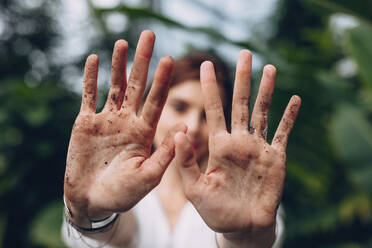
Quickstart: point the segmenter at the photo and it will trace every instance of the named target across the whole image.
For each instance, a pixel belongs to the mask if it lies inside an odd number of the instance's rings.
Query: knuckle
[[[236,73],[236,77],[241,78],[247,78],[251,72],[248,68],[244,67],[240,68],[239,69]]]
[[[142,79],[143,75],[142,77],[143,71],[139,68],[134,66],[131,73],[128,81],[130,85],[137,85],[141,84],[143,77]]]
[[[146,54],[139,52],[137,52],[136,55],[136,59],[140,62],[145,63],[149,63],[151,59],[151,54],[149,55],[150,54]]]
[[[248,106],[250,98],[249,100],[249,97],[245,96],[242,96],[238,98],[238,103],[239,105]]]
[[[157,170],[151,167],[155,166],[153,164],[146,172],[144,175],[144,179],[145,183],[151,187],[159,184],[161,179],[161,175],[159,175],[158,170]]]
[[[182,159],[183,166],[187,168],[187,167],[191,167],[194,163],[194,155],[192,151],[187,151],[184,155]]]
[[[138,92],[140,89],[141,88],[139,84],[140,84],[139,80],[134,80],[128,87],[129,95],[128,93],[129,97],[131,95],[137,94],[135,93]],[[132,96],[131,98],[134,100],[133,98],[135,97]]]
[[[189,201],[194,200],[195,200],[195,199],[197,196],[195,189],[193,186],[194,185],[187,185],[189,186],[185,186],[184,189],[185,195],[186,197]]]
[[[82,113],[80,112],[78,116],[75,121],[75,122],[73,126],[73,131],[84,130],[91,126],[91,121],[92,123],[91,116],[91,115],[86,113]]]
[[[160,147],[158,148],[162,150],[162,153],[168,155],[168,154],[173,155],[174,155],[174,151],[171,146],[171,144],[169,144],[169,140],[170,141],[172,136],[169,134],[168,134],[165,139],[162,143]],[[159,165],[164,163],[159,161]]]
[[[151,95],[146,99],[146,101],[148,104],[148,106],[146,106],[151,108],[151,112],[155,112],[155,111],[157,108],[162,106],[162,102],[158,95],[155,96]]]
[[[211,100],[208,105],[206,110],[207,112],[212,111],[213,111],[221,109],[221,107],[222,107],[220,102],[216,100]]]

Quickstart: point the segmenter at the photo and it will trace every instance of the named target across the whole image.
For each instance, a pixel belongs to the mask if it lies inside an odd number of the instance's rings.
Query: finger
[[[152,85],[149,93],[146,100],[141,114],[143,119],[151,126],[156,127],[158,121],[162,111],[165,102],[167,97],[169,85],[170,82],[174,64],[172,59],[169,57],[163,57],[160,61],[154,76],[154,81]]]
[[[201,175],[200,169],[197,163],[192,146],[189,141],[186,135],[183,133],[178,132],[175,136],[175,158],[182,180],[185,189],[186,189],[195,184],[198,180]]]
[[[259,89],[258,95],[256,100],[252,114],[251,125],[252,131],[260,135],[264,138],[266,138],[267,130],[267,123],[269,110],[275,85],[276,69],[273,65],[266,65],[263,70],[263,74]]]
[[[216,79],[214,68],[212,62],[208,61],[202,63],[201,68],[200,75],[202,90],[204,98],[204,105],[206,113],[207,121],[209,129],[209,134],[214,135],[219,132],[226,131],[226,126],[223,108]]]
[[[111,84],[110,89],[106,103],[103,111],[108,111],[117,110],[121,107],[125,92],[126,84],[126,64],[128,47],[128,43],[124,40],[118,40],[115,44],[113,53],[112,57],[111,80]]]
[[[80,112],[84,112],[95,113],[96,111],[97,91],[97,87],[98,65],[98,56],[94,54],[88,57],[86,61],[84,72],[84,78],[83,91],[81,108]]]
[[[174,157],[175,153],[174,150],[175,146],[174,139],[174,135],[178,132],[186,133],[187,127],[183,123],[179,123],[170,129],[167,134],[163,140],[162,143],[151,156],[151,157],[143,163],[149,173],[153,178],[161,178],[164,172]]]
[[[232,132],[241,131],[248,131],[249,117],[249,108],[250,86],[250,82],[252,62],[252,55],[250,51],[246,50],[242,50],[239,54],[238,62],[237,63],[235,80],[234,85],[234,90],[232,106]]]
[[[137,112],[146,83],[148,72],[149,65],[153,50],[155,36],[153,32],[149,30],[144,30],[141,34],[137,47],[135,56],[131,72],[129,77],[128,84],[125,94],[123,105],[128,110],[137,113]]]
[[[287,150],[286,149],[288,138],[291,131],[293,127],[300,108],[301,103],[301,99],[299,96],[295,95],[290,100],[287,106],[280,123],[275,134],[272,142],[272,146],[283,151]]]

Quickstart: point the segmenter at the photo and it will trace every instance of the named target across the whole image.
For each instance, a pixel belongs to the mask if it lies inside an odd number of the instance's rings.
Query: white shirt
[[[132,209],[136,217],[138,226],[138,233],[133,237],[133,241],[129,247],[138,248],[217,248],[216,239],[216,233],[208,227],[190,202],[186,203],[181,213],[173,232],[171,232],[167,218],[160,202],[156,195],[155,191],[152,191]],[[89,247],[110,247],[87,237],[83,237],[74,229],[64,222],[62,229],[63,239],[68,247],[84,248]],[[283,237],[283,222],[281,216],[283,212],[279,209],[277,217],[277,235],[276,240],[272,248],[280,248]]]

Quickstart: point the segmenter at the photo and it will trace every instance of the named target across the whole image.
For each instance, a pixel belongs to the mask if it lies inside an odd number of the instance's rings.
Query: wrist
[[[65,205],[64,212],[65,218],[68,223],[76,229],[81,232],[90,232],[103,231],[116,221],[118,214],[114,213],[107,212],[101,211],[88,211],[87,208],[76,208],[72,203],[68,204],[64,196],[63,201],[64,199],[64,207]]]
[[[262,230],[256,231],[255,232],[249,231],[238,232],[222,233],[217,235],[217,241],[220,247],[221,248],[247,247],[258,248],[268,248],[272,246],[275,240],[276,236],[276,223],[275,223],[269,227]]]

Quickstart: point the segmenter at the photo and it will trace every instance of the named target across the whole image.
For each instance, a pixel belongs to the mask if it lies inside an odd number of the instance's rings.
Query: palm
[[[250,84],[251,53],[244,51],[240,54],[237,67],[232,112],[231,133],[227,132],[222,106],[212,64],[204,63],[201,68],[201,78],[203,93],[205,97],[205,106],[209,131],[209,156],[207,170],[202,174],[196,162],[191,146],[184,134],[176,134],[176,155],[185,190],[186,195],[196,208],[203,219],[214,230],[220,232],[246,232],[253,233],[262,231],[272,227],[275,223],[276,211],[278,207],[282,193],[285,174],[285,152],[286,142],[300,106],[300,100],[298,96],[293,96],[285,112],[271,145],[266,142],[267,119],[275,78],[275,68],[269,66],[265,68],[258,95],[249,125],[249,111],[248,107]]]
[[[201,191],[199,196],[201,200],[196,207],[201,215],[210,226],[221,232],[230,232],[238,230],[250,229],[254,228],[259,229],[270,226],[275,221],[276,209],[280,200],[283,181],[285,176],[283,155],[270,147],[264,140],[248,133],[243,135],[234,135],[228,134],[216,138],[214,143],[223,145],[215,147],[212,147],[207,170],[205,174],[198,183]],[[218,222],[223,220],[223,226]]]
[[[89,217],[90,219],[114,212],[122,212],[131,208],[159,183],[164,172],[174,155],[174,143],[172,137],[172,132],[185,130],[184,126],[178,126],[166,136],[161,146],[150,156],[150,151],[159,117],[165,101],[173,63],[170,58],[162,58],[155,73],[154,82],[140,114],[138,112],[143,91],[146,83],[147,73],[153,47],[154,37],[153,32],[145,31],[141,36],[137,48],[132,71],[127,86],[125,69],[127,49],[127,43],[119,40],[115,45],[113,56],[111,79],[111,86],[107,101],[101,113],[96,114],[98,58],[94,54],[87,59],[85,70],[83,95],[81,109],[73,128],[68,152],[64,187],[66,199],[70,208]]]
[[[84,168],[76,168],[79,170],[84,169],[85,173],[84,177],[78,181],[76,187],[82,189],[89,191],[80,193],[92,195],[91,201],[96,207],[104,209],[109,209],[116,212],[125,210],[131,207],[132,202],[117,204],[114,198],[124,199],[128,199],[128,192],[134,193],[134,185],[128,184],[125,178],[129,177],[136,181],[141,181],[141,173],[136,173],[135,168],[139,167],[149,156],[149,152],[153,135],[153,131],[151,127],[140,121],[137,116],[121,113],[104,112],[96,115],[79,115],[75,122],[71,136],[70,147],[67,162],[69,164],[78,161],[84,161]],[[93,180],[91,187],[84,187],[88,180]],[[143,193],[141,195],[135,194],[141,197]]]

